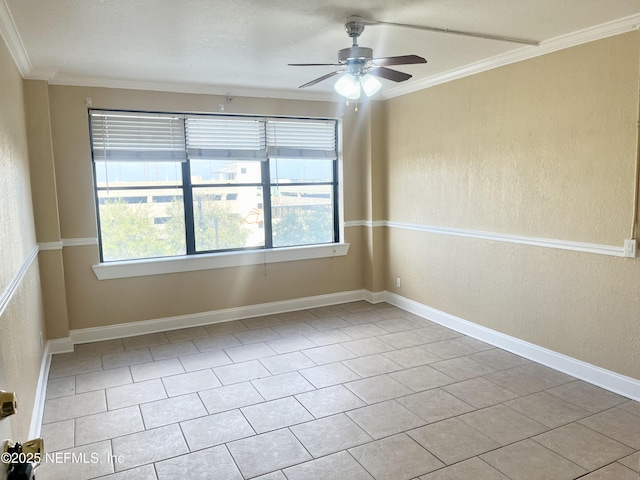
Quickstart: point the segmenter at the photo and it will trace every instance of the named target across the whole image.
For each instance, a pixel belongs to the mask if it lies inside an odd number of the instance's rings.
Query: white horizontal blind
[[[245,160],[266,160],[266,138],[263,119],[208,117],[202,117],[187,117],[186,124],[187,150],[190,159],[203,159],[222,160],[226,159]]]
[[[95,161],[136,161],[140,162],[159,161],[186,161],[185,137],[184,132],[184,120],[179,115],[96,111],[90,111],[93,157]]]
[[[268,119],[267,124],[267,133],[268,151],[271,158],[288,159],[286,158],[333,160],[337,159],[336,136],[336,123],[332,121],[298,120],[276,120]]]

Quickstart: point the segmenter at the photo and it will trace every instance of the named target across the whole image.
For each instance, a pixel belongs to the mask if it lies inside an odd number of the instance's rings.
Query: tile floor
[[[544,479],[637,480],[640,457],[640,404],[435,324],[391,306],[360,302],[77,346],[73,353],[53,356],[41,433],[49,456],[38,472],[38,479],[163,480],[167,479],[362,480]]]

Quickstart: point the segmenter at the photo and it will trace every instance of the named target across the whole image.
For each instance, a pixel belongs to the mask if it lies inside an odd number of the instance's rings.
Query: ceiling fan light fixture
[[[347,99],[354,100],[359,98],[361,94],[361,86],[358,77],[348,73],[340,77],[334,86],[336,92],[342,96],[346,97]]]
[[[365,74],[360,80],[361,85],[364,92],[369,98],[378,92],[382,86],[381,82],[371,74]]]

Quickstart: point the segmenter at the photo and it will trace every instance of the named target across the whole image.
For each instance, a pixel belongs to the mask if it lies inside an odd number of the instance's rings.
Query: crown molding
[[[0,35],[4,41],[22,77],[24,78],[31,72],[32,67],[25,48],[7,4],[5,0],[0,0]]]
[[[636,30],[640,27],[640,13],[557,37],[541,42],[539,46],[526,46],[470,64],[408,84],[384,90],[381,97],[385,100],[407,94],[500,67],[594,41]]]

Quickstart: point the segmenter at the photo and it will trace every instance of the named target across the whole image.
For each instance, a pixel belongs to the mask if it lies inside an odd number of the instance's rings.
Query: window
[[[339,241],[337,209],[337,122],[332,120],[215,115],[201,115],[90,110],[89,114],[101,261],[105,262],[218,252],[334,243]]]

